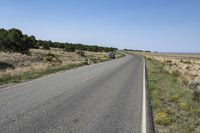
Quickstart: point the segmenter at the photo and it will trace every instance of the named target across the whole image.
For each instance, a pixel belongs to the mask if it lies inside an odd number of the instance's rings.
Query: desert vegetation
[[[24,34],[18,29],[12,28],[14,29],[5,30],[7,29],[0,29],[0,51],[7,52],[16,52],[24,54],[29,54],[29,49],[33,48],[37,49],[40,48],[48,50],[51,48],[61,48],[66,51],[71,52],[73,52],[77,50],[91,51],[96,52],[102,52],[115,51],[118,49],[116,48],[108,47],[104,47],[93,45],[78,44],[74,44],[66,42],[67,43],[56,42],[41,40],[37,40],[33,35],[29,36]]]
[[[30,79],[38,77],[42,75],[62,70],[66,70],[67,69],[72,68],[83,65],[87,65],[101,62],[109,60],[109,59],[106,52],[93,52],[85,51],[83,56],[75,52],[67,52],[60,48],[51,48],[50,50],[38,49],[31,49],[29,50],[30,54],[28,56],[27,54],[4,52],[0,52],[0,84],[4,84],[8,83],[19,82]]]
[[[188,86],[190,81],[200,81],[200,54],[184,54],[166,53],[156,53],[138,52],[134,52],[135,54],[139,54],[144,56],[147,58],[149,58],[157,60],[163,64],[163,68],[167,71],[175,76],[179,75],[178,76],[178,79],[186,86]]]
[[[154,118],[155,128],[156,126],[156,132],[163,133],[173,132],[174,133],[200,133],[200,124],[199,126],[200,120],[200,73],[199,69],[200,65],[199,63],[200,55],[196,54],[183,54],[155,53],[140,51],[132,51],[128,53],[144,56],[146,60],[148,76],[148,90],[150,95],[152,106]]]
[[[164,69],[164,65],[158,61],[150,58],[146,59],[147,63],[149,87],[148,87],[152,101],[152,106],[154,114],[154,119],[156,127],[157,132],[164,133],[172,132],[175,133],[198,133],[200,130],[200,124],[199,126],[200,120],[200,104],[199,100],[193,98],[195,97],[195,98],[199,97],[199,92],[195,91],[191,91],[190,87],[183,85],[178,79],[179,75],[175,73],[176,74],[173,74],[169,72]],[[193,86],[195,90],[198,88],[197,83],[192,83],[194,84]]]
[[[103,47],[91,45],[64,43],[48,41],[38,40],[33,36],[24,35],[19,29],[11,29],[7,30],[3,29],[0,29],[0,85],[10,83],[20,82],[39,77],[43,75],[55,72],[72,68],[84,65],[88,65],[90,64],[97,63],[109,60],[107,53],[109,51],[116,51],[116,48],[107,47]],[[123,56],[118,53],[117,55],[118,57]]]

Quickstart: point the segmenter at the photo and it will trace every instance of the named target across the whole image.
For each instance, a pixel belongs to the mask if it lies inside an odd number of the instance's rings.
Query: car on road
[[[109,52],[108,55],[110,59],[115,59],[116,58],[114,53],[113,52]]]

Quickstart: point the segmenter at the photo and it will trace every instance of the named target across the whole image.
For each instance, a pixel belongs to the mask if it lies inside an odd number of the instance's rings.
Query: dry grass
[[[171,73],[178,71],[180,75],[179,80],[181,80],[183,84],[187,86],[188,84],[191,80],[195,80],[200,81],[200,55],[196,54],[180,54],[170,53],[172,54],[166,53],[156,53],[138,52],[134,52],[135,54],[139,54],[144,56],[147,58],[149,58],[157,60],[163,63],[164,65],[164,69]]]
[[[148,87],[151,98],[154,116],[156,131],[162,133],[200,133],[200,102],[193,100],[193,94],[191,89],[189,89],[188,83],[192,80],[200,80],[200,55],[178,54],[149,53],[145,52],[129,52],[132,54],[142,55],[142,56],[146,57],[148,77],[149,83],[149,87]]]
[[[200,131],[200,104],[198,101],[194,101],[192,98],[192,93],[190,89],[185,86],[178,80],[177,81],[178,76],[177,72],[174,72],[174,74],[170,73],[163,68],[164,64],[156,60],[150,58],[146,60],[148,76],[149,85],[148,88],[150,95],[153,109],[156,131],[160,133],[199,133]]]
[[[73,52],[66,52],[61,49],[57,48],[51,48],[51,50],[35,49],[31,49],[30,51],[31,55],[25,55],[17,53],[8,53],[0,52],[0,84],[4,84],[4,81],[5,77],[15,77],[21,75],[25,73],[35,73],[42,72],[48,69],[49,68],[61,68],[71,64],[89,64],[96,63],[104,61],[109,60],[109,59],[106,52],[85,52],[85,56],[83,57]],[[52,65],[52,64],[46,61],[46,57],[49,52],[53,54],[57,58],[62,62],[57,64]],[[90,62],[89,63],[86,61],[90,60]]]

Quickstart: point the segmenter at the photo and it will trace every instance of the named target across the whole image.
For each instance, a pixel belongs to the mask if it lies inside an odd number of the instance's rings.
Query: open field
[[[169,54],[137,52],[129,52],[132,54],[142,55],[146,58],[147,72],[149,85],[148,87],[152,105],[154,118],[155,127],[157,132],[162,133],[200,133],[200,101],[195,100],[193,99],[194,95],[193,91],[188,87],[189,82],[193,80],[199,81],[200,77],[200,61],[199,63],[200,55]],[[199,100],[199,94],[198,97]]]
[[[85,52],[84,56],[79,55],[74,52],[66,52],[61,49],[57,48],[51,48],[51,50],[35,49],[31,49],[30,52],[32,54],[28,55],[17,53],[10,53],[0,52],[0,85],[8,83],[19,82],[30,79],[39,77],[39,76],[50,73],[62,70],[64,70],[79,66],[93,64],[93,63],[97,63],[109,60],[108,56],[106,52]],[[121,54],[117,54],[117,58],[121,56]]]
[[[155,60],[149,59],[147,61],[148,78],[149,82],[149,90],[152,101],[152,105],[154,114],[154,119],[157,131],[160,133],[199,133],[200,131],[200,124],[199,126],[200,120],[200,105],[197,101],[193,101],[192,99],[192,95],[191,90],[186,87],[180,83],[177,79],[177,77],[167,71],[163,69],[163,65],[159,62]]]
[[[171,73],[176,73],[180,75],[179,78],[179,80],[181,80],[183,84],[187,86],[190,81],[195,80],[200,80],[200,54],[184,54],[166,53],[157,53],[139,52],[134,52],[135,54],[139,54],[144,56],[147,58],[151,58],[159,61],[164,64],[164,69]]]

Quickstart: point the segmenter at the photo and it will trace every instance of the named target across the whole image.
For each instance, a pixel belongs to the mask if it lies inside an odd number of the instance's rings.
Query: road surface
[[[70,133],[141,133],[142,115],[142,105],[143,83],[143,59],[140,57],[127,55],[126,57],[98,64],[87,66],[50,75],[37,79],[5,88],[0,90],[0,132],[3,133],[62,133]]]

